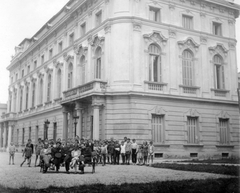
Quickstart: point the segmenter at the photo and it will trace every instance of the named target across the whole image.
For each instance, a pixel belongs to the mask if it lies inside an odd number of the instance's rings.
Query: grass
[[[79,192],[84,193],[119,193],[117,192],[126,193],[153,193],[151,192],[158,193],[235,193],[239,192],[239,180],[236,178],[228,178],[226,179],[222,179],[194,180],[172,181],[155,182],[143,184],[133,184],[111,185],[96,184],[90,185],[85,185],[67,188],[63,187],[49,187],[45,189],[41,189],[37,190],[27,188],[15,189],[5,188],[0,185],[0,192],[3,193],[54,193],[58,192],[65,193],[72,192],[70,193],[75,193]]]
[[[200,160],[196,160],[192,159],[194,160],[179,161],[179,162],[183,162],[198,163],[206,163],[213,164],[211,163],[226,164],[240,164],[240,160],[238,159],[212,159]]]
[[[168,163],[156,163],[152,165],[152,167],[159,168],[171,169],[176,170],[192,171],[199,172],[203,172],[221,174],[228,175],[239,176],[239,172],[240,168],[239,166],[230,166],[220,165],[196,164],[186,164]]]

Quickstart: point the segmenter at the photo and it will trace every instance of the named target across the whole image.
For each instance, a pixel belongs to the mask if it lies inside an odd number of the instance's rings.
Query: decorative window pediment
[[[63,66],[63,63],[58,61],[55,59],[53,62],[55,68],[59,69],[60,67],[60,70]]]
[[[187,121],[187,117],[198,117],[200,123],[201,122],[202,122],[201,118],[201,114],[195,109],[189,109],[188,111],[184,113],[185,117],[184,115],[185,121]]]
[[[184,50],[185,49],[189,49],[193,51],[194,53],[198,51],[200,45],[195,42],[190,36],[188,39],[187,37],[187,39],[183,41],[179,41],[177,42],[179,47],[179,48]]]
[[[145,40],[146,44],[147,42],[147,48],[150,44],[155,43],[161,46],[161,45],[165,46],[167,42],[168,39],[164,36],[163,36],[161,32],[154,31],[153,33],[148,34],[144,34],[143,36]]]
[[[73,63],[74,56],[70,55],[66,53],[63,54],[64,59],[67,63],[72,61]]]
[[[89,44],[91,45],[93,50],[94,50],[98,47],[100,46],[102,49],[104,45],[104,42],[105,38],[103,37],[101,37],[97,35],[96,36],[92,38],[93,37],[89,37],[88,40]]]
[[[75,54],[80,55],[78,56],[85,55],[86,56],[87,55],[88,47],[84,46],[81,44],[77,45],[76,46],[75,44],[74,49]]]
[[[220,54],[222,56],[227,56],[228,51],[223,44],[219,44],[219,42],[217,45],[213,47],[209,47],[209,50],[210,54],[215,54],[213,55],[217,54]]]
[[[39,71],[37,73],[38,78],[40,79],[44,77],[44,74]]]
[[[53,69],[49,67],[45,66],[44,69],[47,74],[51,74],[53,71]]]
[[[167,115],[167,112],[163,107],[159,106],[155,106],[154,108],[148,111],[149,119],[153,118],[152,117],[152,114],[161,115]]]
[[[230,115],[225,111],[222,110],[219,114],[218,113],[216,117],[217,121],[217,123],[219,119],[230,119]]]

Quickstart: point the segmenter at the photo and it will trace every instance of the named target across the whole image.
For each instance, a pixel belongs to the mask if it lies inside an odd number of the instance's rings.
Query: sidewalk
[[[206,179],[227,178],[231,176],[216,174],[194,172],[180,171],[168,169],[161,169],[144,166],[130,165],[110,165],[102,166],[100,165],[96,166],[96,173],[92,174],[91,171],[92,167],[85,167],[85,174],[74,174],[72,169],[68,175],[62,166],[59,173],[55,173],[55,171],[51,171],[44,174],[40,173],[40,167],[28,167],[26,163],[20,168],[20,164],[23,160],[22,153],[16,153],[15,158],[15,165],[8,165],[8,153],[0,153],[0,185],[13,188],[27,187],[37,189],[45,188],[49,186],[61,186],[68,187],[81,185],[86,184],[93,184],[97,183],[104,184],[111,184],[134,183],[144,183],[156,181],[178,180],[197,179]],[[32,159],[32,166],[34,165],[35,159],[35,154]]]

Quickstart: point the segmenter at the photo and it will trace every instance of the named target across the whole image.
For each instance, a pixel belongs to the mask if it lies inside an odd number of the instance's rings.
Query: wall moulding
[[[144,34],[143,37],[144,38],[146,43],[149,45],[152,43],[156,43],[161,46],[161,45],[165,46],[167,42],[168,39],[160,32],[159,31],[155,31],[149,34]]]
[[[193,49],[197,52],[199,48],[200,45],[195,42],[190,36],[188,39],[187,37],[187,39],[183,41],[179,41],[177,42],[179,47],[179,49],[188,49],[193,50]]]

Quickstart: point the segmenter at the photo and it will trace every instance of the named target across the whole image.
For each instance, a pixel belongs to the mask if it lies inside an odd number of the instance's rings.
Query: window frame
[[[182,53],[182,84],[185,86],[195,86],[195,70],[194,57],[194,53],[189,49],[184,49]],[[189,54],[192,57],[186,57],[185,53]]]
[[[161,21],[161,8],[152,6],[149,6],[149,20],[160,23]]]
[[[70,33],[68,37],[69,37],[69,42],[68,40],[69,46],[75,45],[74,44],[74,32]]]
[[[219,118],[219,124],[218,122],[219,132],[219,144],[222,145],[229,145],[231,143],[230,134],[230,129],[229,118],[225,119],[227,118]],[[225,129],[224,127],[225,126],[221,125],[221,121],[227,122],[226,123]],[[221,136],[224,135],[226,136]]]
[[[103,20],[102,19],[102,10],[98,11],[95,15],[95,27],[96,27],[100,26]]]
[[[160,46],[157,45],[153,43],[148,46],[148,56],[149,60],[148,67],[148,80],[151,82],[161,83],[162,81],[162,65],[161,50]],[[157,76],[157,80],[155,82],[155,75],[154,73],[156,72],[155,67],[156,67],[153,61],[153,57],[157,57],[157,73],[156,78]],[[150,49],[153,45],[154,46],[158,49],[159,53],[151,52]]]
[[[83,22],[80,26],[80,36],[84,36],[86,33],[86,22]]]
[[[221,55],[217,54],[213,56],[214,72],[214,79],[215,83],[214,87],[217,89],[225,89],[225,77],[224,64],[223,57]],[[221,63],[218,63],[215,59],[217,56],[221,61]],[[219,70],[219,71],[217,70],[218,68]]]
[[[222,33],[222,23],[213,21],[212,24],[212,34],[218,36],[223,36]],[[220,29],[216,29],[216,27],[218,28]]]
[[[182,26],[184,29],[188,29],[193,30],[194,28],[193,23],[194,25],[193,18],[194,20],[193,16],[185,14],[182,14]]]
[[[190,144],[199,144],[200,141],[199,136],[199,132],[200,134],[199,129],[200,131],[199,126],[199,117],[187,116],[187,143]],[[193,126],[191,121],[191,126],[190,123],[190,118],[193,121],[195,118],[195,124],[193,129],[192,125]],[[194,130],[194,131],[191,130],[195,129]],[[193,137],[194,134],[194,139]]]
[[[151,114],[152,118],[151,116],[151,125],[152,139],[154,144],[164,143],[166,139],[165,138],[165,115],[159,114],[161,115],[157,114]],[[161,121],[159,122],[162,124],[158,125],[160,124],[153,124],[154,117],[159,118],[160,118]],[[159,128],[156,129],[158,134],[159,132],[161,133],[159,137],[159,135],[155,136],[155,125],[156,127],[160,126],[160,130]],[[156,123],[155,121],[154,123]],[[157,123],[159,123],[158,121]],[[155,140],[156,139],[158,140]]]
[[[58,53],[61,53],[63,50],[63,41],[59,41],[58,44]]]

